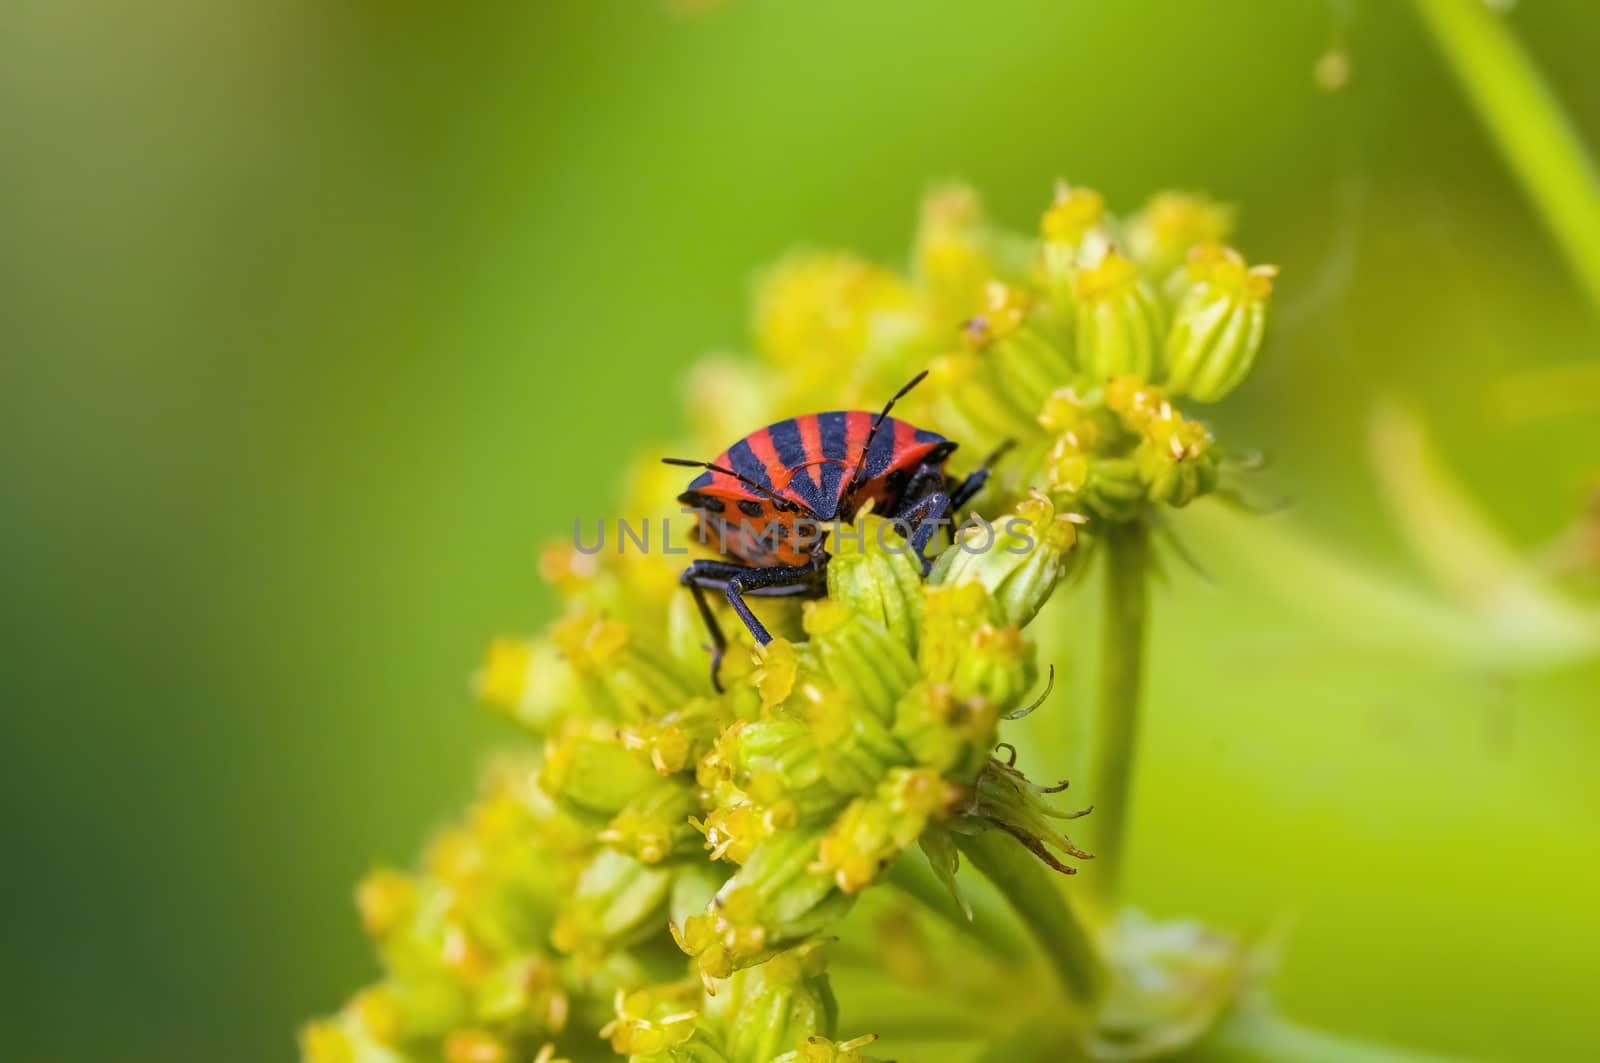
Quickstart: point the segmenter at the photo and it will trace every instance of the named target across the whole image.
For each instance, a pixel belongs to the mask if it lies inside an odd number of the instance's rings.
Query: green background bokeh
[[[921,193],[939,177],[973,181],[1002,221],[1029,228],[1058,174],[1100,189],[1123,211],[1164,186],[1204,189],[1242,207],[1241,247],[1284,268],[1272,345],[1252,381],[1214,413],[1229,436],[1268,449],[1293,509],[1278,521],[1402,589],[1426,590],[1374,488],[1366,432],[1374,398],[1397,394],[1417,407],[1449,464],[1513,541],[1530,549],[1571,523],[1600,464],[1596,408],[1518,421],[1487,400],[1508,373],[1593,361],[1600,324],[1404,3],[736,2],[692,15],[642,0],[547,4],[58,4],[22,0],[0,34],[0,276],[3,674],[0,1057],[19,1060],[260,1061],[288,1059],[297,1022],[333,1008],[373,970],[349,903],[351,883],[375,861],[402,862],[469,791],[481,756],[508,733],[470,703],[466,679],[492,633],[535,630],[553,606],[534,573],[535,546],[612,509],[619,476],[643,444],[677,435],[685,369],[700,352],[746,346],[751,277],[792,245],[850,246],[900,263]],[[1277,995],[1297,1020],[1423,1048],[1511,1060],[1580,1058],[1588,1050],[1599,954],[1600,662],[1511,672],[1363,634],[1296,597],[1294,567],[1248,576],[1224,543],[1208,582],[1181,570],[1157,593],[1154,663],[1128,887],[1149,910],[1285,935]],[[1531,0],[1511,20],[1589,143],[1600,142],[1600,10]],[[1352,58],[1348,88],[1320,90],[1313,65],[1335,45]],[[1089,645],[1093,597],[1059,598],[1067,639]]]

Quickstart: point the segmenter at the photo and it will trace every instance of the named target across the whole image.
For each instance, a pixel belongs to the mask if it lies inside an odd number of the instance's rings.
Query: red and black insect
[[[758,643],[765,645],[773,638],[743,599],[746,595],[818,597],[825,593],[827,554],[824,526],[853,520],[868,499],[909,539],[926,575],[931,564],[924,552],[945,514],[964,505],[985,484],[993,457],[961,482],[947,475],[943,465],[958,444],[939,435],[888,416],[895,403],[927,376],[925,370],[900,390],[877,415],[860,411],[832,411],[779,421],[745,436],[711,462],[668,458],[666,463],[705,469],[678,499],[697,514],[703,542],[714,542],[730,560],[696,560],[684,572],[680,582],[690,588],[711,639],[713,685],[721,689],[717,673],[727,642],[704,594],[719,589]]]

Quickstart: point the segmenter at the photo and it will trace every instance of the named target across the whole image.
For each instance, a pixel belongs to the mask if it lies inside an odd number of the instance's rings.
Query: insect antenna
[[[780,510],[802,510],[811,518],[821,520],[820,516],[807,505],[781,496],[771,489],[744,476],[729,468],[709,462],[669,457],[661,459],[664,464],[690,468],[700,468],[730,476],[757,493],[774,501]]]
[[[921,382],[928,374],[928,370],[923,370],[897,392],[888,402],[872,423],[863,445],[855,468],[849,480],[845,493],[847,497],[855,492],[860,485],[860,477],[872,445],[881,425],[894,407],[896,403]]]
[[[1006,454],[1016,447],[1018,441],[1008,438],[1000,443],[981,463],[981,467],[987,469],[991,468]]]

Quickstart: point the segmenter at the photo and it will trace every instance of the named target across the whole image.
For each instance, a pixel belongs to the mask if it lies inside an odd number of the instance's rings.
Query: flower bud
[[[1100,940],[1113,975],[1095,1023],[1083,1040],[1092,1059],[1142,1059],[1174,1053],[1189,1054],[1189,1047],[1206,1036],[1259,981],[1264,946],[1245,942],[1193,920],[1154,921],[1130,906],[1120,910],[1114,922],[1102,930]]]
[[[835,890],[831,876],[811,869],[817,858],[819,833],[793,829],[774,837],[757,847],[748,860],[720,890],[705,912],[689,919],[675,935],[682,950],[694,957],[703,980],[719,979],[767,958],[779,948],[818,932],[842,916],[852,903],[852,898]]]
[[[831,874],[839,890],[854,894],[873,882],[898,854],[916,840],[933,817],[943,815],[957,792],[932,769],[892,769],[872,797],[856,799],[841,815],[819,843],[817,860],[811,866],[813,870]]]
[[[667,1052],[691,1040],[697,1032],[699,995],[692,983],[650,987],[626,993],[618,991],[614,1019],[600,1030],[600,1036],[609,1040],[615,1053],[633,1057],[648,1057]]]
[[[1136,451],[1135,459],[1151,500],[1179,507],[1187,505],[1192,499],[1216,489],[1219,474],[1216,456],[1212,450],[1210,437],[1203,424],[1176,418],[1153,423]]]
[[[381,941],[414,916],[418,902],[418,889],[416,881],[409,876],[388,869],[381,869],[373,872],[360,881],[356,891],[357,908],[363,927],[369,936]]]
[[[1225,240],[1234,226],[1234,212],[1232,208],[1200,196],[1170,191],[1157,194],[1128,223],[1126,234],[1130,255],[1148,275],[1159,282],[1181,267],[1192,248]]]
[[[998,609],[980,582],[972,581],[951,585],[930,585],[925,593],[925,639],[921,656],[922,674],[928,681],[950,684],[953,698],[984,698],[1004,710],[1023,695],[1033,678],[1033,649],[1017,626],[1001,623]]]
[[[578,679],[596,715],[611,719],[630,720],[664,715],[691,699],[690,689],[670,659],[638,643],[627,625],[597,614],[579,613],[552,626],[550,639]]]
[[[735,911],[730,913],[726,906],[715,901],[704,911],[689,917],[681,924],[670,924],[669,929],[680,950],[693,959],[697,970],[709,993],[714,994],[714,980],[728,978],[737,970],[759,963],[763,956],[771,954],[767,944],[767,931],[759,922],[759,912],[747,893],[736,897]]]
[[[587,820],[603,822],[614,816],[638,796],[660,784],[660,776],[646,760],[619,740],[615,731],[602,726],[590,727],[575,726],[559,739],[550,743],[539,776],[539,787],[569,813]]]
[[[1096,404],[1074,387],[1069,386],[1055,389],[1046,399],[1036,417],[1038,423],[1047,433],[1056,434],[1071,432],[1084,433],[1085,445],[1089,445],[1096,436],[1095,430]]]
[[[1058,326],[1065,327],[1072,325],[1077,309],[1077,273],[1079,268],[1099,261],[1112,245],[1112,232],[1103,197],[1097,192],[1059,182],[1052,203],[1040,219],[1042,283],[1050,297],[1052,318]]]
[[[484,664],[474,679],[475,693],[485,704],[508,715],[511,719],[537,733],[545,733],[570,712],[578,687],[570,667],[553,644],[546,640],[526,640],[499,638],[491,642]]]
[[[766,962],[737,972],[707,1003],[705,1017],[723,1025],[723,1042],[728,1063],[767,1063],[803,1046],[809,1036],[833,1034],[837,1009],[826,976],[820,947],[813,942],[777,954]]]
[[[923,201],[913,254],[915,272],[924,289],[935,320],[939,323],[964,321],[976,311],[983,286],[998,273],[989,244],[987,221],[977,193],[968,186],[954,184],[935,189]]]
[[[938,584],[982,583],[1005,622],[1024,626],[1031,621],[1064,574],[1077,540],[1074,517],[1057,514],[1049,499],[1037,490],[1010,515],[1000,518],[993,527],[967,527],[959,534],[957,543],[941,555],[929,579]]]
[[[731,786],[738,794],[730,803],[747,800],[763,813],[778,816],[782,821],[809,824],[826,820],[854,796],[870,789],[885,769],[876,758],[855,749],[824,750],[810,722],[788,715],[731,726],[698,768],[699,784],[715,793],[723,786]],[[728,829],[743,826],[746,835],[751,827],[748,823],[731,822],[720,824]]]
[[[966,343],[986,364],[998,395],[1017,409],[1036,410],[1047,396],[1072,374],[1072,365],[1065,351],[1029,322],[1030,299],[1022,290],[997,281],[986,284],[980,311],[963,325],[963,337]]]
[[[1130,432],[1144,433],[1155,422],[1170,420],[1177,416],[1163,388],[1148,384],[1139,376],[1125,375],[1110,379],[1105,386],[1105,402]]]
[[[1233,390],[1248,374],[1263,340],[1272,285],[1277,269],[1272,266],[1248,267],[1235,251],[1214,244],[1196,248],[1189,256],[1189,285],[1180,298],[1164,353],[1165,383],[1170,394],[1207,402],[1216,402]]]
[[[802,692],[801,708],[822,761],[836,788],[865,793],[891,766],[903,762],[906,753],[890,733],[893,711],[891,707],[888,720],[866,712],[836,691],[809,683]]]
[[[677,780],[658,780],[656,785],[628,803],[597,836],[600,841],[647,864],[656,864],[673,854],[681,854],[699,849],[701,838],[688,819],[700,808],[692,787]]]
[[[749,802],[721,805],[706,816],[699,826],[705,837],[705,845],[714,860],[725,860],[742,865],[757,847],[780,831],[793,827],[797,816],[794,803],[785,801],[770,805],[757,805]]]
[[[1051,495],[1063,505],[1106,521],[1124,522],[1136,519],[1142,511],[1146,498],[1146,489],[1135,460],[1101,455],[1081,442],[1084,433],[1073,431],[1059,437],[1046,458],[1043,473]]]
[[[1096,383],[1125,373],[1148,377],[1155,369],[1165,331],[1161,308],[1131,262],[1112,248],[1093,266],[1080,269],[1076,275],[1078,306],[1077,333],[1077,359],[1087,378]]]
[[[495,1026],[516,1025],[541,1036],[554,1036],[565,1029],[571,1010],[571,1001],[560,980],[560,973],[556,963],[546,956],[530,954],[517,957],[502,964],[485,977],[474,990],[474,1012],[478,1020]]]
[[[880,626],[904,643],[907,653],[915,653],[920,619],[921,570],[911,545],[888,520],[863,513],[849,531],[834,537],[827,571],[828,597],[866,620]]]
[[[1082,187],[1074,188],[1063,181],[1058,183],[1053,201],[1041,217],[1040,230],[1044,243],[1060,248],[1085,249],[1090,253],[1097,255],[1105,250],[1105,245],[1095,247],[1091,238],[1105,229],[1107,218],[1103,196],[1098,192]]]
[[[694,699],[680,710],[655,721],[643,721],[618,728],[616,733],[619,740],[626,748],[639,752],[647,758],[658,774],[665,776],[690,769],[696,761],[711,749],[723,726],[719,705],[708,699]]]
[[[660,928],[675,875],[671,870],[649,866],[634,858],[611,849],[601,849],[579,875],[576,890],[557,918],[549,939],[556,947],[567,953],[603,954],[610,946],[629,943]]]
[[[897,707],[893,733],[918,765],[933,769],[948,779],[969,785],[988,758],[995,741],[998,707],[983,697],[958,697],[950,683],[923,682],[912,688]]]
[[[949,682],[956,673],[978,627],[993,620],[995,615],[986,589],[978,582],[943,584],[930,581],[924,593],[925,636],[919,655],[922,676],[933,682]]]
[[[916,665],[904,639],[893,636],[881,624],[851,610],[845,602],[825,599],[807,603],[804,625],[821,671],[831,686],[856,706],[886,723],[891,719],[894,704],[917,677]]]
[[[770,372],[744,358],[718,354],[702,359],[692,367],[682,391],[691,423],[695,430],[695,441],[687,448],[674,448],[674,453],[713,452],[749,429],[750,425],[763,423],[769,412],[767,395],[773,384]],[[672,494],[673,499],[682,489],[681,470],[672,470],[676,487]]]
[[[1038,430],[1032,418],[1032,408],[1020,406],[1004,391],[997,376],[993,362],[980,352],[968,349],[956,352],[934,360],[930,365],[929,389],[939,397],[937,404],[941,420],[953,426],[953,433],[974,447],[993,447],[1008,439],[1027,438]]]

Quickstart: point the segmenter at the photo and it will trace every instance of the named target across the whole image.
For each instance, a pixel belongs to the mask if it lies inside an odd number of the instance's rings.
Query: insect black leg
[[[799,566],[777,566],[755,569],[742,569],[726,581],[726,598],[760,646],[772,642],[772,636],[743,600],[743,593],[770,588],[794,586],[814,582],[823,570],[823,561],[820,555]]]
[[[900,500],[896,510],[892,516],[901,517],[917,503],[934,491],[945,487],[945,474],[940,466],[924,464],[918,468],[906,484],[900,496]]]
[[[951,509],[960,510],[986,483],[993,465],[999,458],[1014,446],[1014,442],[1008,440],[1002,444],[984,460],[981,466],[951,491]]]
[[[693,561],[682,573],[679,583],[689,588],[711,641],[711,675],[714,688],[720,693],[722,689],[718,676],[721,661],[726,649],[726,639],[705,595],[707,587],[721,587],[736,575],[747,570],[742,566],[726,562],[702,559]]]
[[[743,593],[770,588],[791,587],[814,582],[824,569],[822,559],[814,559],[801,566],[775,566],[767,568],[753,568],[728,562],[701,559],[692,562],[679,579],[681,584],[689,588],[711,639],[711,676],[713,687],[719,692],[723,690],[719,677],[720,664],[726,650],[726,639],[705,595],[706,589],[723,589],[730,604],[758,643],[765,645],[773,638],[743,600]]]
[[[940,521],[950,509],[951,500],[944,492],[936,491],[920,500],[895,519],[907,522],[910,530],[910,541],[912,548],[921,564],[922,574],[925,578],[931,569],[932,561],[926,557],[925,550],[933,535],[940,525]]]
[[[975,471],[954,487],[950,494],[951,507],[958,510],[974,497],[984,486],[990,474],[990,470],[986,467],[982,467]]]

